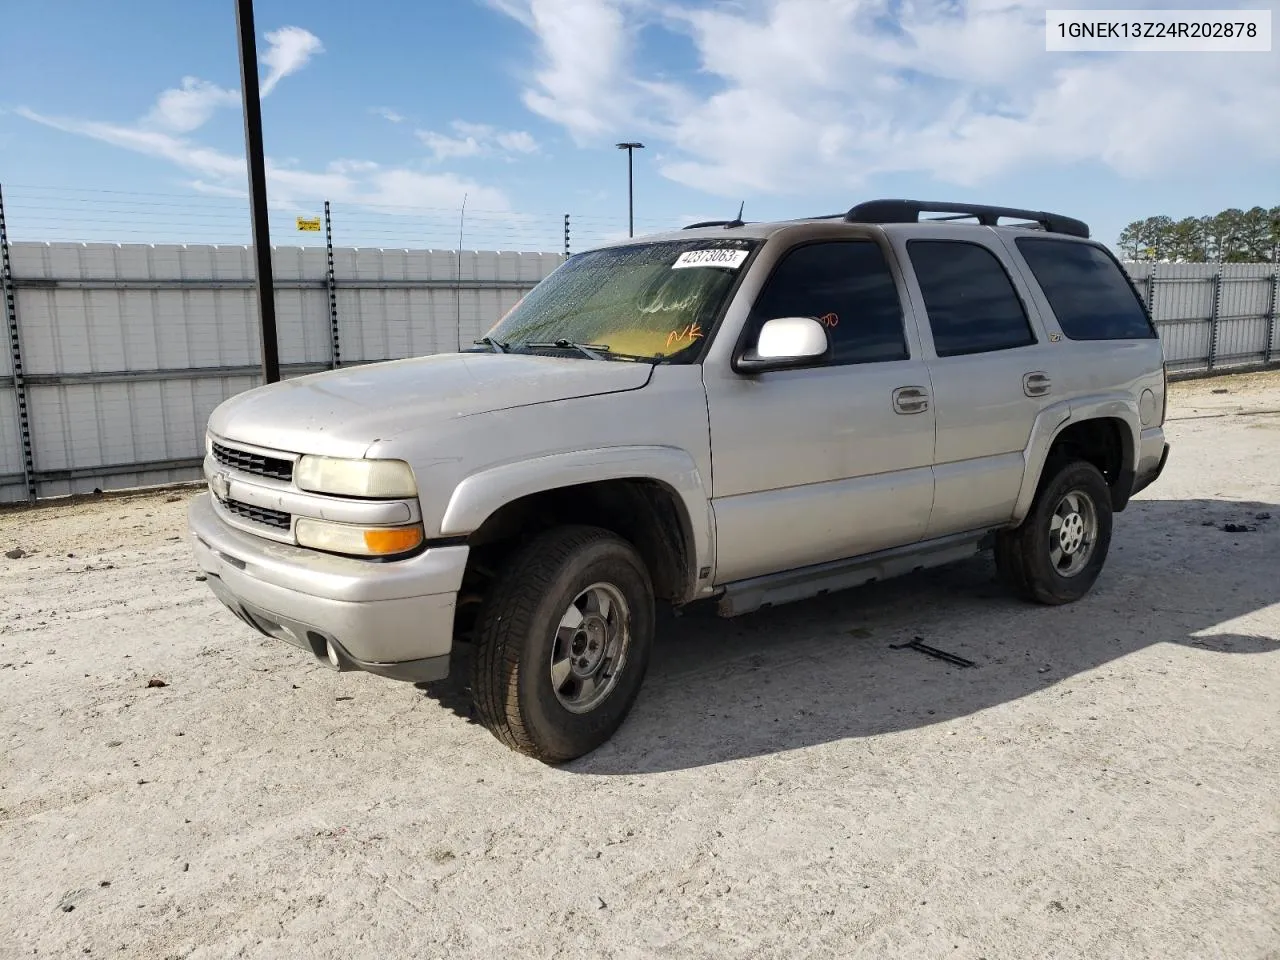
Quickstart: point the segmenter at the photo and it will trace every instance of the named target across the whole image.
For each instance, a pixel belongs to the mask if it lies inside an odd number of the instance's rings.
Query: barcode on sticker
[[[696,267],[718,267],[739,268],[748,256],[748,251],[739,249],[708,249],[687,251],[681,254],[671,268],[676,269]]]

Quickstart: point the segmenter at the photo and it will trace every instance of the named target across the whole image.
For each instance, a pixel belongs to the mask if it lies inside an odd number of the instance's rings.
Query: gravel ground
[[[188,490],[0,511],[0,930],[0,957],[555,957],[1232,958],[1280,958],[1280,374],[1178,383],[1170,401],[1172,456],[1166,475],[1118,517],[1110,563],[1091,597],[1067,608],[1041,609],[1005,598],[986,559],[730,621],[688,616],[665,624],[641,701],[610,745],[564,768],[549,768],[510,752],[458,712],[458,693],[327,671],[286,645],[250,634],[197,580],[183,528]],[[976,662],[969,670],[892,646],[916,636]]]

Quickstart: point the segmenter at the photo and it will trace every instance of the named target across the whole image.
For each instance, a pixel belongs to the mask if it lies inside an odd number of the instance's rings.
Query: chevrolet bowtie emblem
[[[209,480],[209,486],[211,491],[218,500],[223,501],[227,500],[229,496],[230,484],[229,476],[224,472],[219,472],[212,475]]]

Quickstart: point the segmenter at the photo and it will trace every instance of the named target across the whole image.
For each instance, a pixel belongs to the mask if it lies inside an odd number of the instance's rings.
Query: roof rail
[[[1090,233],[1088,225],[1077,219],[1053,213],[979,204],[891,199],[883,199],[863,202],[852,207],[843,218],[849,222],[872,223],[919,223],[920,213],[947,213],[960,215],[943,218],[948,220],[974,217],[984,226],[998,226],[1000,217],[1036,222],[1046,231],[1089,239]]]

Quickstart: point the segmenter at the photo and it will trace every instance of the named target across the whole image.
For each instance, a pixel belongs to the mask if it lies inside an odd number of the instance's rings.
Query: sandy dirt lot
[[[1008,600],[995,584],[989,559],[730,621],[690,617],[666,622],[644,692],[628,723],[605,749],[560,769],[512,754],[461,713],[458,693],[327,671],[289,646],[256,636],[220,607],[196,576],[183,528],[189,490],[1,512],[0,530],[0,956],[186,958],[610,957],[822,958],[1278,958],[1280,946],[1280,374],[1193,381],[1175,386],[1170,407],[1173,453],[1165,477],[1118,517],[1110,562],[1092,596],[1067,608],[1043,609]],[[893,645],[916,637],[976,662],[966,670]]]

